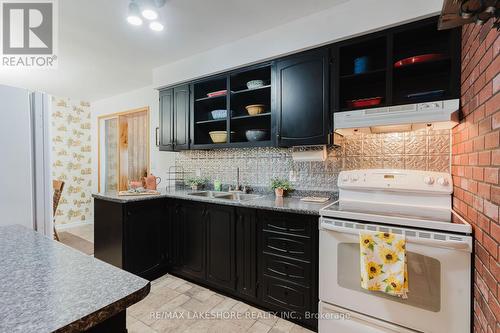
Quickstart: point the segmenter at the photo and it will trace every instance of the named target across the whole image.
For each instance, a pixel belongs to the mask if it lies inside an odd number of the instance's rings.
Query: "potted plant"
[[[193,191],[196,191],[202,189],[206,184],[208,180],[206,178],[200,177],[190,177],[185,180],[186,185],[190,186]]]
[[[275,178],[271,180],[271,188],[274,189],[276,197],[281,197],[285,196],[287,192],[292,190],[292,187],[289,181],[285,179]]]

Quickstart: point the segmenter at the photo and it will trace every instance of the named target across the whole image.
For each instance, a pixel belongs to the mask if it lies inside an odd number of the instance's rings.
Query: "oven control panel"
[[[411,192],[412,191],[425,192],[446,193],[451,194],[453,190],[453,185],[451,175],[447,173],[427,171],[409,170],[381,169],[365,169],[359,170],[344,171],[340,172],[338,180],[338,187],[342,189],[360,189],[375,190],[379,189]]]

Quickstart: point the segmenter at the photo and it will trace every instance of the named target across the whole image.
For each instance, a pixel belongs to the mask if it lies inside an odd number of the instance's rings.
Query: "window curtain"
[[[132,114],[126,116],[127,126],[128,130],[127,136],[128,140],[127,141],[128,145],[127,149],[128,155],[128,180],[139,180],[147,174],[148,166],[148,146],[147,142],[148,138],[147,127],[147,112],[140,112]]]

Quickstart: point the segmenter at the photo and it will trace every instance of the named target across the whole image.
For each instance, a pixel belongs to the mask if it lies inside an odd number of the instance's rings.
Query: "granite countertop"
[[[0,227],[0,332],[70,332],[83,331],[113,316],[142,299],[149,293],[150,285],[148,281],[63,245],[23,226],[13,225]]]
[[[301,202],[300,197],[293,197],[277,198],[273,195],[268,194],[256,199],[243,201],[236,201],[188,195],[194,191],[183,189],[173,189],[171,190],[162,190],[159,195],[122,196],[118,196],[116,192],[112,193],[96,193],[91,196],[98,199],[120,203],[136,202],[140,201],[157,199],[162,198],[173,198],[219,204],[241,207],[257,208],[270,210],[304,214],[313,215],[319,215],[319,210],[335,201],[336,198],[332,196],[330,200],[324,203]]]

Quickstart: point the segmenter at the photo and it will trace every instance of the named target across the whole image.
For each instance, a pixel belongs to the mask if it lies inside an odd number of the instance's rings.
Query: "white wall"
[[[2,214],[0,225],[20,224],[32,229],[34,225],[34,211],[33,192],[34,186],[32,174],[34,170],[32,162],[33,137],[32,132],[32,121],[30,113],[30,92],[27,90],[0,85],[0,140],[1,144],[0,149],[1,162],[0,167],[0,172],[2,176],[0,196],[0,210]]]
[[[153,74],[153,87],[162,87],[230,69],[318,46],[373,31],[436,14],[441,10],[443,0],[350,0],[339,5],[318,13],[295,20],[286,24],[213,49],[154,69]]]
[[[97,117],[103,115],[115,113],[148,106],[150,110],[151,129],[150,138],[151,152],[150,156],[151,160],[151,170],[153,174],[162,178],[162,182],[159,187],[166,185],[167,174],[169,167],[175,163],[175,153],[167,152],[160,152],[155,144],[155,128],[159,126],[159,94],[151,85],[137,90],[96,101],[91,103],[92,133],[92,167],[95,172],[93,174],[93,192],[97,192],[98,188],[98,159],[97,138],[98,128]]]

